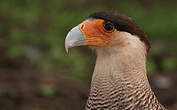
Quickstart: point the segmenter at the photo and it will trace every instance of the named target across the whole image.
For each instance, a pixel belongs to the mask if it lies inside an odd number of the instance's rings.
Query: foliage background
[[[173,0],[164,1],[160,0],[152,1],[154,0],[114,0],[110,1],[106,0],[45,0],[1,0],[0,3],[0,72],[1,76],[0,81],[0,105],[1,103],[0,109],[5,110],[49,110],[47,109],[56,110],[74,110],[74,109],[78,110],[83,109],[87,98],[88,91],[95,60],[95,56],[87,47],[82,47],[71,49],[70,53],[67,55],[64,49],[64,40],[67,33],[70,29],[85,19],[86,19],[89,14],[100,11],[109,10],[117,11],[125,14],[133,18],[143,29],[149,36],[152,42],[152,48],[149,55],[147,64],[148,74],[150,78],[150,83],[152,79],[152,89],[154,86],[157,96],[165,98],[160,98],[160,101],[169,108],[175,106],[177,101],[177,97],[175,94],[176,90],[174,85],[176,85],[177,61],[177,1]],[[163,81],[167,85],[164,89]],[[161,90],[161,94],[157,92]],[[158,82],[159,77],[161,82]]]

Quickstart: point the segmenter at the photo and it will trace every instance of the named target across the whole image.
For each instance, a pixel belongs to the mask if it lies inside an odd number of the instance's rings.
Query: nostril
[[[80,28],[83,29],[84,29],[84,24],[82,24]]]

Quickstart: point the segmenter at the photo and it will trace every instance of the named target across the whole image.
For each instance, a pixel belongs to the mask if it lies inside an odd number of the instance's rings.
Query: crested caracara
[[[85,21],[84,21],[77,26],[72,29],[68,34],[65,40],[65,47],[67,52],[69,48],[77,46],[89,46],[95,50],[97,55],[97,58],[94,71],[93,73],[90,92],[86,107],[86,110],[165,110],[165,108],[159,103],[150,86],[147,78],[146,71],[146,57],[148,52],[150,48],[150,42],[148,37],[140,27],[130,18],[122,14],[114,12],[108,11],[91,14]]]

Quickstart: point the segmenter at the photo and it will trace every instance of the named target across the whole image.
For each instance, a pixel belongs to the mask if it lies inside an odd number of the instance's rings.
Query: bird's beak
[[[85,44],[85,39],[82,32],[80,31],[79,26],[77,26],[75,27],[69,31],[69,32],[66,37],[65,42],[65,49],[68,54],[68,49],[76,46],[80,46]]]

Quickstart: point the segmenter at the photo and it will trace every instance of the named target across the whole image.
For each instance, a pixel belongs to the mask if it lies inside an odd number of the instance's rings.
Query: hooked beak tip
[[[65,47],[65,50],[68,55],[68,47]]]
[[[68,55],[69,49],[69,48],[65,43],[65,50]]]

